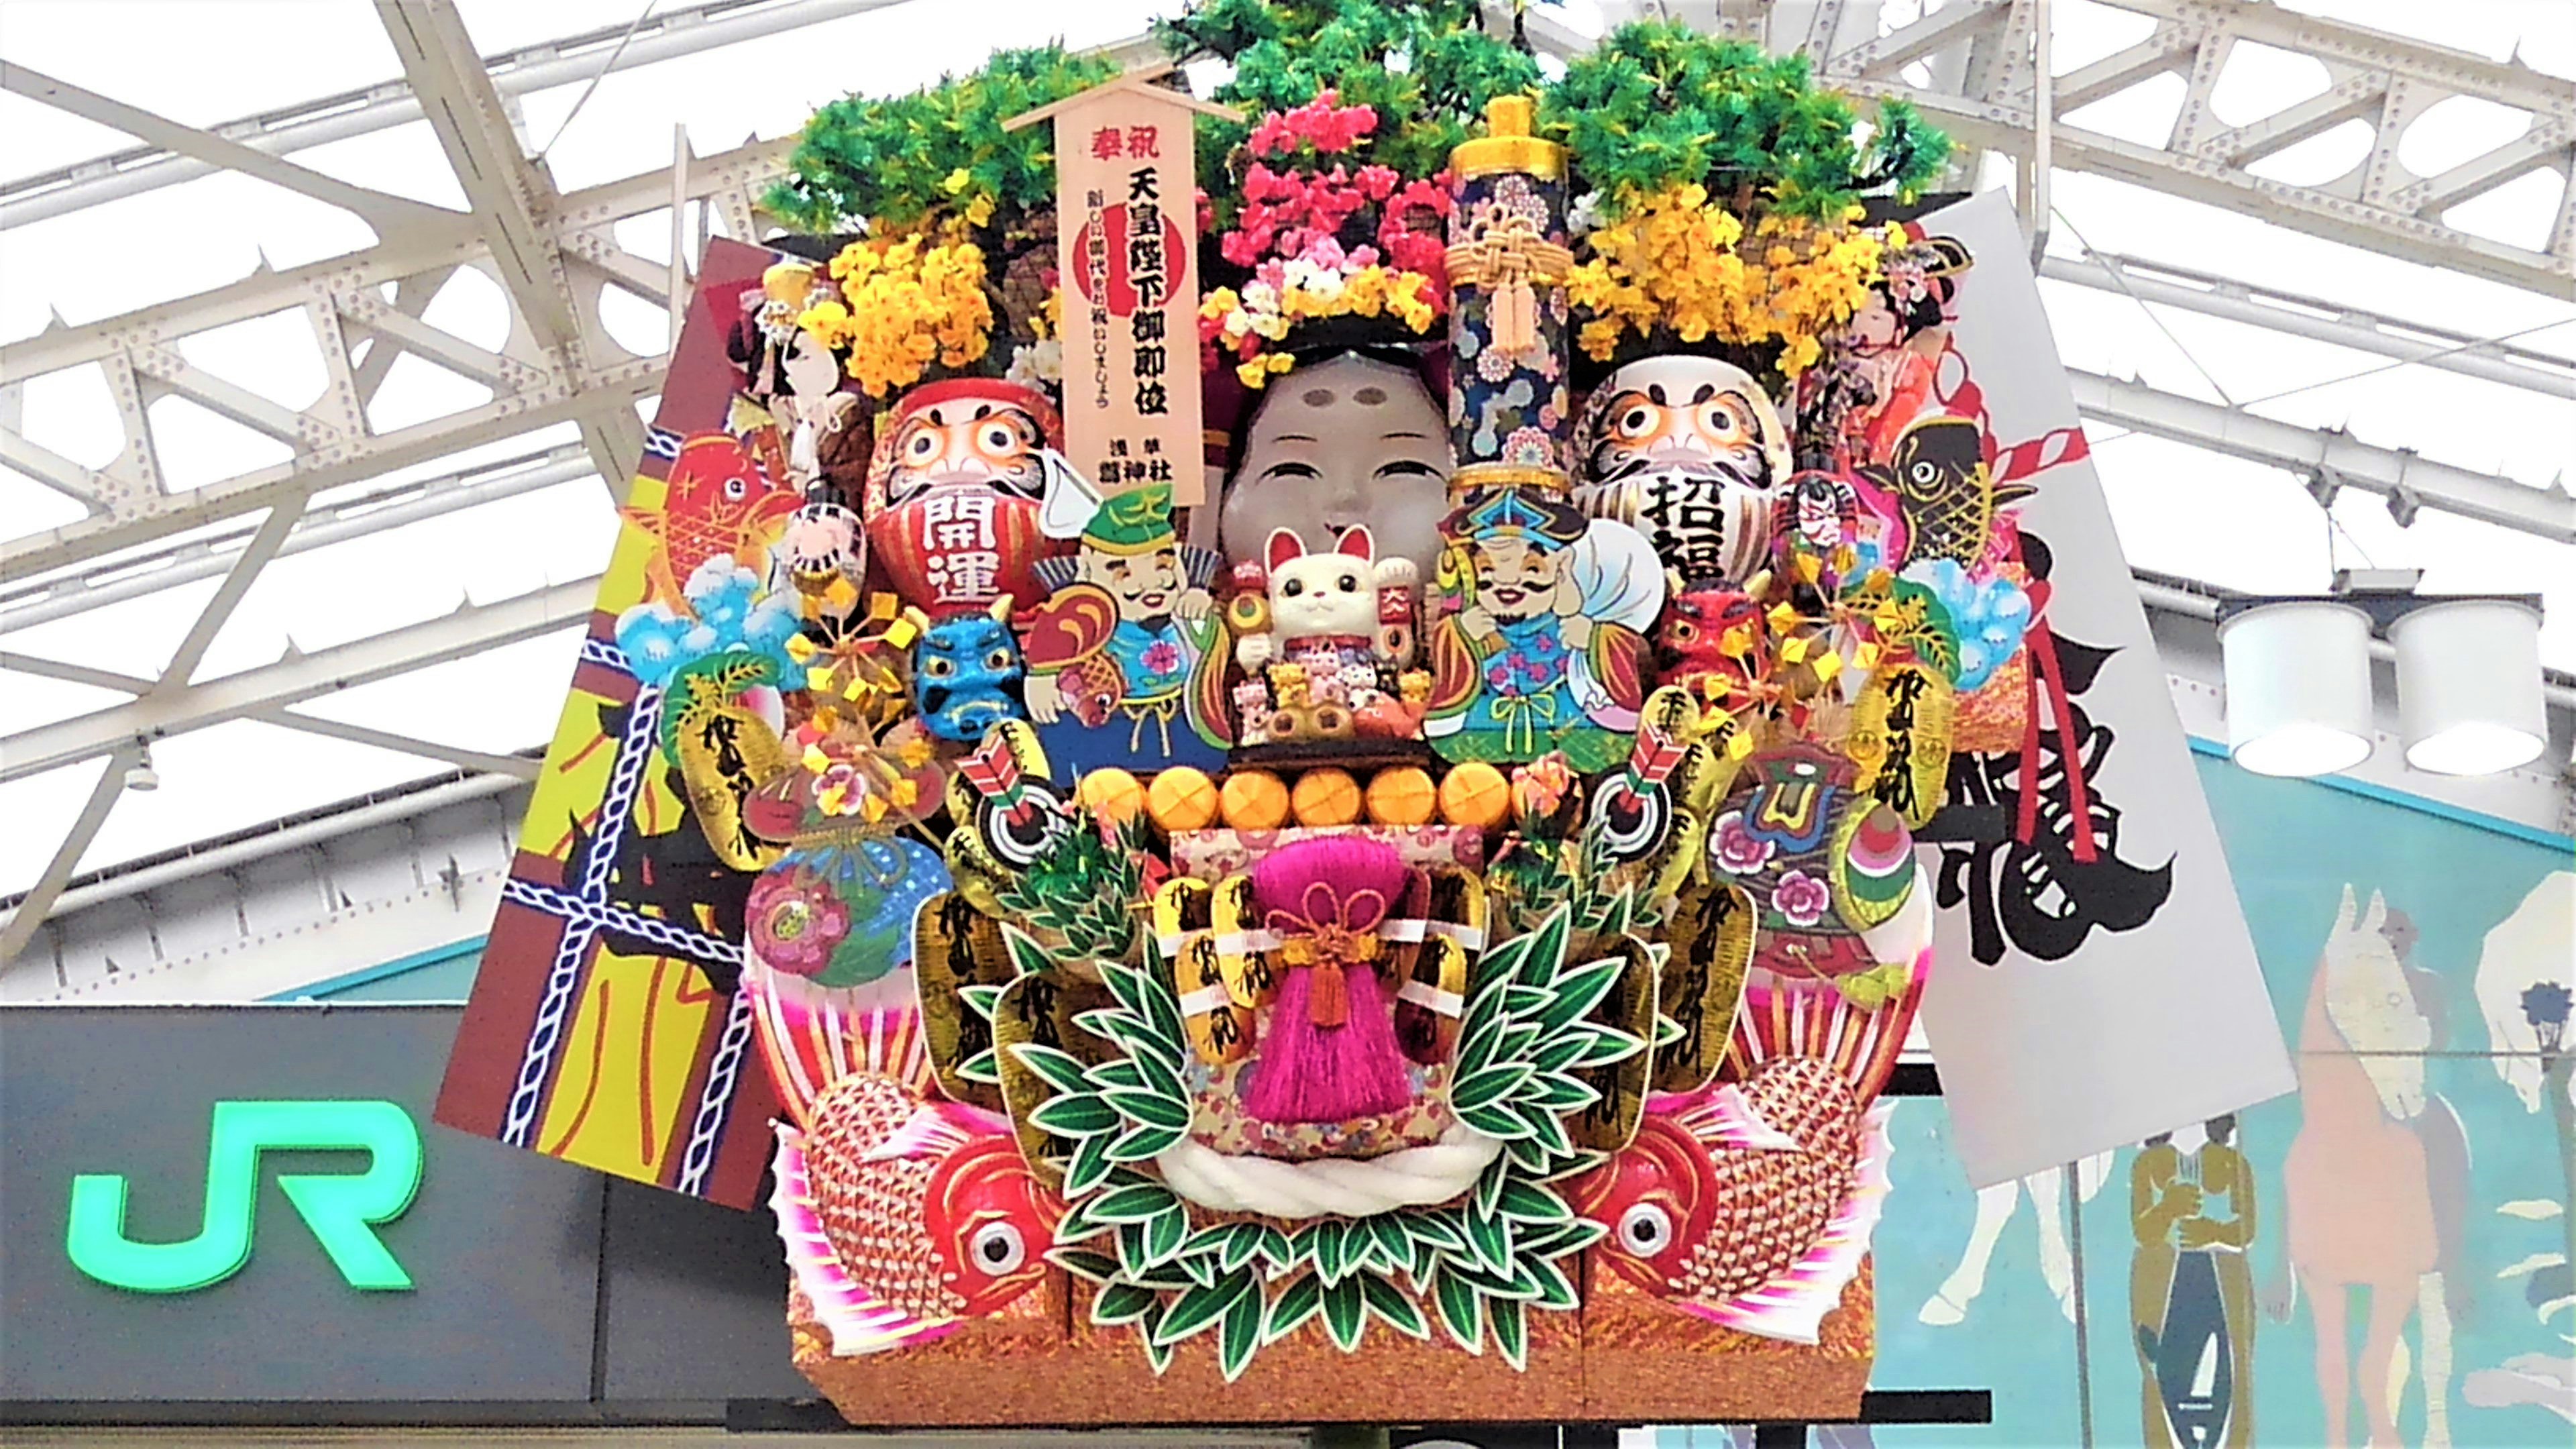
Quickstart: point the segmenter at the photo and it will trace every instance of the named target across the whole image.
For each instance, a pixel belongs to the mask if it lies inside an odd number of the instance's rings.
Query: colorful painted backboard
[[[615,640],[617,616],[649,597],[665,489],[684,438],[726,428],[741,375],[727,357],[728,336],[777,253],[721,239],[710,243],[627,509],[628,521],[604,576],[569,694],[521,832],[519,848],[435,1110],[438,1122],[612,1174],[745,1208],[754,1206],[778,1101],[755,1048],[749,1007],[739,994],[743,902],[756,877],[723,865],[693,818],[659,740],[659,687],[641,683]]]

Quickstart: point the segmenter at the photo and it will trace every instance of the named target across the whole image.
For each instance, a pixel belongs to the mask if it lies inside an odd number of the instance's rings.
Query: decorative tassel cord
[[[1320,1159],[1297,1163],[1250,1156],[1228,1156],[1188,1138],[1155,1159],[1169,1187],[1183,1198],[1214,1211],[1252,1213],[1290,1219],[1332,1215],[1364,1217],[1395,1208],[1443,1203],[1471,1189],[1479,1175],[1502,1152],[1502,1141],[1457,1124],[1433,1144],[1403,1149],[1370,1159]]]

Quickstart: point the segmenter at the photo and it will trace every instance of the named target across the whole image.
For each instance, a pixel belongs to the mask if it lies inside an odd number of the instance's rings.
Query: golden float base
[[[1183,1344],[1166,1373],[1155,1375],[1130,1328],[1100,1329],[1088,1323],[1088,1292],[1058,1274],[1006,1314],[929,1344],[867,1357],[836,1358],[799,1292],[789,1302],[795,1366],[850,1423],[864,1427],[1063,1426],[1486,1422],[1703,1423],[1856,1418],[1874,1355],[1874,1285],[1866,1263],[1810,1347],[1750,1336],[1682,1315],[1609,1274],[1592,1275],[1582,1313],[1531,1313],[1527,1372],[1515,1371],[1491,1349],[1470,1356],[1437,1330],[1429,1343],[1402,1336],[1374,1319],[1357,1354],[1340,1353],[1315,1321],[1260,1352],[1240,1379],[1227,1385],[1217,1369],[1212,1332]]]

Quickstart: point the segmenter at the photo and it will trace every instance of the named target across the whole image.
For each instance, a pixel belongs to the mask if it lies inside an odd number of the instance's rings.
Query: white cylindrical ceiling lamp
[[[2539,652],[2540,612],[2524,600],[2477,598],[2427,603],[2398,616],[2388,631],[2396,652],[2401,731],[2407,763],[2418,770],[2449,775],[2489,774],[2514,768],[2535,759],[2547,745],[2545,703]]]
[[[2348,604],[2324,600],[2291,600],[2262,604],[2231,615],[2219,627],[2226,692],[2225,708],[2231,758],[2244,769],[2272,776],[2314,776],[2347,769],[2367,759],[2372,751],[2369,614]]]

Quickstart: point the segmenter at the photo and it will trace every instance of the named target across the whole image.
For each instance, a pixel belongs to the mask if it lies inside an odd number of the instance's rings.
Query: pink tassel
[[[1353,960],[1287,968],[1259,1045],[1259,1059],[1243,1104],[1252,1117],[1278,1124],[1333,1123],[1402,1111],[1414,1094],[1392,1023],[1392,1002],[1373,962]],[[1282,847],[1254,867],[1254,893],[1271,928],[1295,936],[1297,923],[1307,921],[1349,931],[1372,932],[1407,886],[1409,873],[1395,849],[1381,842],[1329,836]]]
[[[1343,973],[1349,1008],[1346,1025],[1320,1028],[1311,1022],[1307,1003],[1318,968],[1300,968],[1287,973],[1260,1047],[1259,1063],[1244,1105],[1252,1117],[1278,1124],[1333,1123],[1402,1111],[1412,1100],[1412,1088],[1393,1033],[1390,1011],[1376,972],[1362,965]]]

